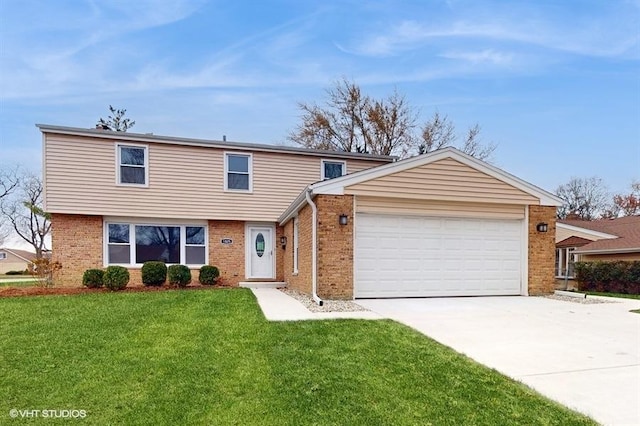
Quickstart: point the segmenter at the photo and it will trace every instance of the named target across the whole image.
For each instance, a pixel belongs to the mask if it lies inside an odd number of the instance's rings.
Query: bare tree
[[[455,126],[446,115],[441,117],[437,110],[429,121],[427,121],[422,128],[422,140],[418,150],[420,154],[455,145],[459,138],[456,133]],[[467,154],[484,161],[490,161],[494,152],[497,147],[494,143],[489,143],[485,145],[480,141],[480,136],[481,128],[478,123],[467,130],[463,144],[456,147]]]
[[[568,183],[561,185],[557,188],[556,193],[564,202],[562,206],[558,208],[558,217],[562,219],[568,216],[575,216],[584,220],[593,220],[600,216],[605,210],[608,204],[609,195],[606,187],[601,179],[596,177],[586,178],[577,178],[573,177]]]
[[[135,121],[131,121],[130,119],[123,117],[126,113],[126,109],[115,109],[113,106],[109,105],[109,109],[112,115],[109,115],[107,120],[100,118],[96,125],[96,128],[113,131],[121,132],[125,132],[131,128],[135,125]]]
[[[8,198],[16,189],[19,183],[19,168],[16,166],[12,167],[3,165],[0,168],[0,204],[2,200]],[[2,216],[0,216],[0,246],[2,246],[11,233],[10,228]]]
[[[406,156],[413,144],[415,122],[416,118],[404,97],[397,92],[385,99],[377,100],[362,94],[360,87],[346,80],[342,80],[326,91],[328,99],[323,107],[315,104],[299,103],[302,114],[302,123],[289,135],[288,140],[308,148],[387,155],[395,155]]]
[[[454,125],[445,114],[442,118],[437,110],[432,117],[425,124],[422,129],[422,143],[420,146],[420,153],[424,153],[443,148],[448,146],[452,146],[456,139],[455,129]]]
[[[640,215],[640,182],[632,182],[631,187],[631,192],[627,194],[615,194],[613,197],[613,201],[610,208],[605,211],[602,217],[609,218],[614,218],[622,216],[629,216]]]
[[[301,123],[288,136],[288,140],[307,148],[386,155],[394,155],[404,158],[451,146],[458,140],[453,123],[445,116],[441,116],[438,112],[418,131],[416,124],[418,116],[414,108],[409,105],[405,97],[396,91],[386,98],[375,99],[363,94],[359,86],[353,82],[342,79],[326,91],[328,99],[324,105],[298,103],[302,112]],[[479,159],[488,160],[496,148],[494,144],[483,145],[479,139],[480,127],[477,124],[469,129],[463,143],[458,148]]]
[[[49,214],[43,210],[43,187],[41,179],[32,173],[25,172],[20,174],[19,179],[19,184],[15,189],[15,193],[8,199],[3,199],[0,205],[0,212],[9,225],[15,233],[34,248],[37,258],[41,258],[46,248],[45,239],[51,229],[51,218]]]
[[[19,168],[16,166],[12,167],[3,165],[0,168],[0,200],[10,195],[16,188],[18,186],[19,180],[18,176],[19,172]]]

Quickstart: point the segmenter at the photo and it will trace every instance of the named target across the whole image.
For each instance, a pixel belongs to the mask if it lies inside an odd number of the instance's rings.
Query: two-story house
[[[450,148],[400,161],[391,157],[254,144],[203,140],[44,125],[38,125],[43,135],[45,209],[52,214],[52,242],[54,257],[64,265],[57,280],[60,285],[80,285],[84,269],[123,264],[132,272],[132,283],[140,283],[140,266],[151,259],[184,264],[195,270],[206,263],[219,266],[224,283],[237,286],[247,282],[285,282],[291,287],[327,298],[522,294],[552,292],[554,281],[554,257],[555,211],[560,202],[555,196],[506,172]]]

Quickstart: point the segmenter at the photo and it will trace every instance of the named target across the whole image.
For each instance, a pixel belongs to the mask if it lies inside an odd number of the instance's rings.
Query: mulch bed
[[[83,294],[106,293],[113,292],[105,288],[92,289],[83,287],[51,287],[49,288],[36,286],[22,287],[0,287],[0,297],[42,296],[47,295],[72,295]],[[166,285],[159,287],[147,287],[139,285],[127,287],[119,291],[120,293],[141,292],[176,291],[177,290],[208,290],[222,287],[220,286],[207,286],[199,284],[192,284],[183,288],[179,288]]]

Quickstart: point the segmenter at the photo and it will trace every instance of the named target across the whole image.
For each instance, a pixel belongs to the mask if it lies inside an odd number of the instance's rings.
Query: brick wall
[[[103,216],[52,214],[52,246],[53,260],[62,263],[62,268],[56,275],[55,279],[56,285],[65,286],[81,286],[84,270],[92,268],[103,268]],[[216,266],[220,269],[223,285],[237,286],[245,277],[245,221],[209,221],[209,256],[208,263]],[[274,252],[276,256],[276,277],[280,280],[284,280],[283,251],[279,244],[279,238],[283,231],[281,228],[276,228],[276,244]],[[130,268],[130,285],[142,285],[141,277],[139,268]],[[192,272],[193,281],[197,282],[199,270],[195,268]],[[221,243],[222,238],[231,238],[234,243],[227,245]]]
[[[529,231],[528,262],[528,272],[529,278],[528,287],[530,295],[535,295],[548,294],[554,292],[555,282],[555,244],[556,222],[556,207],[544,206],[529,206],[529,223],[528,227]],[[544,222],[548,224],[548,231],[545,233],[537,232],[536,227],[539,222]]]
[[[245,222],[241,221],[209,221],[209,264],[216,266],[220,269],[221,283],[224,285],[237,286],[239,282],[244,280],[245,276]],[[221,239],[232,238],[232,244],[222,244]]]
[[[275,276],[276,281],[284,281],[284,263],[285,251],[280,243],[280,238],[284,235],[284,231],[283,227],[276,226],[276,231],[274,247],[275,263],[276,267]],[[287,241],[292,241],[291,239]]]
[[[62,263],[62,269],[54,276],[55,285],[62,286],[71,286],[75,287],[82,286],[82,275],[86,269],[95,268],[103,268],[103,220],[101,216],[56,214],[52,214],[51,222],[52,226],[52,260]]]
[[[293,251],[294,247],[293,240],[293,220],[291,220],[284,226],[284,232],[287,237],[288,243],[283,258],[284,279],[287,283],[288,287],[308,294],[312,293],[312,211],[311,206],[307,205],[302,208],[298,214],[298,234],[299,238],[298,251],[298,273],[294,275],[293,268]]]
[[[318,294],[321,298],[334,299],[353,299],[353,225],[354,221],[353,212],[353,196],[325,195],[318,195],[315,200],[318,210]],[[340,214],[346,214],[348,218],[348,225],[339,225]]]

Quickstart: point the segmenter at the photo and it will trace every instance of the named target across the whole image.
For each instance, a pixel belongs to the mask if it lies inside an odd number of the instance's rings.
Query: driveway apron
[[[381,315],[403,323],[447,346],[532,387],[544,395],[608,425],[640,425],[640,314],[630,313],[630,309],[640,309],[640,300],[606,298],[609,303],[582,304],[539,297],[461,297],[455,298],[357,300],[359,304]]]

